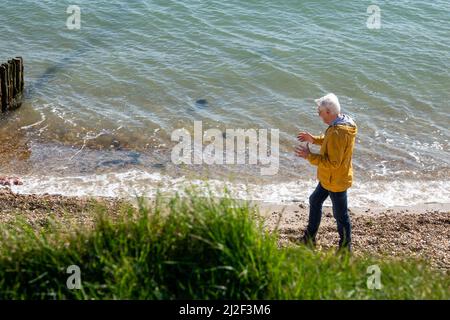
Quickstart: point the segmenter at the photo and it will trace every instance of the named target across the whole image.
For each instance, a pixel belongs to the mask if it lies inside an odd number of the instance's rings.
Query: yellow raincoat
[[[312,164],[317,166],[317,177],[323,188],[333,192],[341,192],[347,190],[352,184],[353,180],[352,157],[357,131],[357,127],[351,118],[345,115],[344,121],[339,121],[335,124],[330,125],[327,129],[324,135],[318,136],[313,136],[314,144],[321,145],[320,154],[309,154],[307,160]]]

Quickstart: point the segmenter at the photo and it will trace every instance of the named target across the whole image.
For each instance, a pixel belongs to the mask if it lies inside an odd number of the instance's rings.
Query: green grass
[[[100,207],[96,211],[97,218],[94,227],[68,228],[51,222],[38,232],[23,221],[2,228],[0,239],[0,299],[226,299],[449,299],[450,277],[430,269],[419,262],[380,260],[368,257],[358,258],[326,252],[316,253],[304,247],[277,248],[277,233],[270,234],[264,231],[257,209],[247,203],[237,202],[227,197],[221,199],[198,197],[192,189],[187,196],[168,199],[159,196],[150,210],[142,201],[138,209],[131,207],[125,208],[113,219],[105,215]],[[371,290],[367,288],[367,267],[376,263],[381,269],[382,290]],[[69,275],[66,271],[69,265],[78,265],[81,270],[82,290],[69,290],[65,284]]]

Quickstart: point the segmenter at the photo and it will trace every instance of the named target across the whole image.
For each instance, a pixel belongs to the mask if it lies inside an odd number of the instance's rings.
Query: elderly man
[[[311,153],[308,143],[305,147],[299,147],[295,150],[297,155],[307,160],[312,164],[318,167],[317,172],[317,177],[319,182],[315,190],[309,198],[310,208],[308,225],[303,236],[299,241],[305,244],[315,244],[315,239],[321,220],[323,203],[329,195],[333,208],[333,214],[337,223],[337,227],[340,238],[339,245],[339,249],[347,249],[351,252],[351,222],[348,214],[347,199],[347,190],[352,184],[352,155],[357,131],[357,127],[355,123],[348,115],[342,114],[338,98],[331,93],[323,97],[315,100],[318,108],[318,114],[328,126],[324,135],[318,136],[314,136],[307,132],[300,132],[298,136],[298,141],[321,145],[319,154]]]

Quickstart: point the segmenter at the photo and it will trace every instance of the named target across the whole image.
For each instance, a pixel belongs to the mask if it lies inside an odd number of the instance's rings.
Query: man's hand
[[[296,148],[296,155],[305,159],[306,159],[311,152],[309,148],[309,143],[305,146],[307,147],[300,146]]]
[[[314,143],[314,142],[313,138],[311,134],[307,132],[300,132],[297,137],[299,141],[304,142]]]

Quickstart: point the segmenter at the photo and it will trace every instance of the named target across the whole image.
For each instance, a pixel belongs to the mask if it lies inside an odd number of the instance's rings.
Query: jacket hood
[[[337,127],[341,130],[345,130],[346,131],[350,134],[352,135],[356,135],[357,131],[357,127],[353,119],[349,116],[345,114],[341,114],[332,122],[330,126],[333,127]]]
[[[347,125],[356,127],[356,125],[353,119],[349,116],[345,114],[340,114],[331,124],[331,126],[340,125]]]

